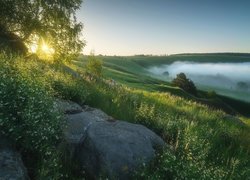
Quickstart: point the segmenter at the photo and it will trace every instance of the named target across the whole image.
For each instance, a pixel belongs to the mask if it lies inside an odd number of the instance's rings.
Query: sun
[[[54,54],[55,50],[54,52],[54,49],[44,42],[43,41],[40,45],[38,44],[33,44],[29,45],[29,51],[32,53],[37,53],[46,55],[50,55]]]
[[[41,51],[42,50],[44,54],[53,54],[54,53],[54,49],[50,47],[50,46],[45,43],[43,43],[41,47]]]
[[[28,45],[28,49],[30,53],[35,54],[40,58],[43,59],[49,60],[53,60],[55,53],[55,49],[51,46],[51,42],[47,41],[46,42],[43,38],[37,39],[39,38],[35,39],[32,43]]]
[[[42,51],[45,51],[43,52],[48,53],[50,50],[47,44],[43,44],[42,47]]]

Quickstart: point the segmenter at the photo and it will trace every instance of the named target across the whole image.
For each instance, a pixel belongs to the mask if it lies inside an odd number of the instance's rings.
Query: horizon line
[[[125,55],[109,54],[107,54],[97,53],[96,56],[115,56],[122,57],[143,56],[164,56],[181,55],[199,55],[206,54],[210,55],[215,54],[222,54],[220,55],[227,54],[241,54],[250,55],[250,52],[239,52],[229,51],[227,52],[191,52],[177,53],[167,54],[169,53],[155,54],[143,54],[139,53],[141,54]],[[87,54],[82,52],[81,55],[88,55],[91,53]]]

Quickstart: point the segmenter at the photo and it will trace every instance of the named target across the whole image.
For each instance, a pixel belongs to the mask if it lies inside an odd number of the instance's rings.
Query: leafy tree
[[[88,57],[87,63],[86,66],[87,73],[91,74],[91,75],[99,78],[100,76],[101,78],[102,72],[102,61],[95,56],[94,53],[91,53]]]
[[[196,95],[197,95],[197,90],[192,80],[188,79],[184,73],[181,73],[177,74],[176,78],[173,79],[172,83],[174,86],[178,86],[179,87],[185,91],[191,94]]]
[[[28,47],[35,43],[36,45],[42,41],[50,45],[54,50],[54,57],[57,58],[68,58],[66,57],[77,55],[81,50],[84,45],[84,43],[80,38],[82,28],[82,24],[77,22],[75,14],[76,10],[79,9],[82,2],[82,0],[22,0],[0,0],[0,33],[0,38],[5,37],[9,34],[15,35],[15,38],[10,39],[10,41],[21,41],[25,43]]]
[[[249,87],[247,83],[245,82],[240,81],[240,82],[237,83],[237,88],[241,90],[248,90]]]

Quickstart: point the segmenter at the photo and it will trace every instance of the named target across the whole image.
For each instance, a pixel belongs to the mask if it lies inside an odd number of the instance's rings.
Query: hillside
[[[103,61],[103,74],[105,78],[113,79],[114,80],[131,88],[139,89],[148,91],[153,92],[165,92],[191,100],[211,106],[212,108],[225,110],[228,113],[234,114],[239,113],[246,116],[250,116],[250,103],[239,100],[222,95],[216,94],[216,97],[210,97],[205,90],[199,90],[199,94],[197,98],[176,87],[173,87],[170,82],[161,80],[148,72],[147,67],[154,66],[171,63],[177,60],[180,61],[186,61],[209,62],[250,62],[250,54],[221,53],[217,54],[184,54],[165,56],[132,56],[128,57],[110,56],[99,56],[98,58]],[[73,63],[81,69],[86,63],[87,57],[83,56]]]
[[[37,179],[49,178],[54,179],[78,179],[87,178],[86,174],[78,172],[69,163],[64,161],[65,151],[58,151],[58,146],[63,138],[62,134],[64,121],[63,114],[54,109],[53,101],[57,98],[74,101],[81,105],[88,105],[102,110],[113,118],[143,125],[152,130],[164,140],[171,148],[163,149],[151,163],[144,166],[133,174],[134,179],[213,179],[246,179],[249,175],[249,138],[249,119],[244,117],[239,118],[228,115],[221,111],[211,109],[201,104],[185,98],[174,96],[167,92],[154,91],[160,87],[162,82],[146,76],[138,77],[136,71],[142,75],[146,72],[138,65],[125,70],[135,62],[125,60],[119,62],[113,59],[104,63],[104,76],[117,77],[117,82],[124,82],[124,86],[106,79],[95,77],[89,77],[85,70],[83,60],[78,60],[73,63],[59,64],[38,59],[28,59],[17,57],[0,56],[0,81],[1,93],[0,100],[1,104],[0,125],[3,134],[13,140],[17,148],[24,158],[24,163],[27,167],[30,177]],[[181,92],[179,88],[170,87],[173,91]],[[149,86],[143,87],[146,82],[150,82]],[[130,87],[135,82],[141,82]]]

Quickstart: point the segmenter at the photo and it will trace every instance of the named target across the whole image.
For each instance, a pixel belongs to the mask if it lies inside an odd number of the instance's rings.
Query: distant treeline
[[[193,56],[197,55],[201,56],[199,55],[207,55],[205,56],[210,55],[214,55],[212,56],[216,55],[231,56],[245,56],[250,57],[250,53],[243,53],[229,52],[220,52],[218,53],[187,53],[173,54],[171,55],[185,55],[185,56],[189,55]]]

